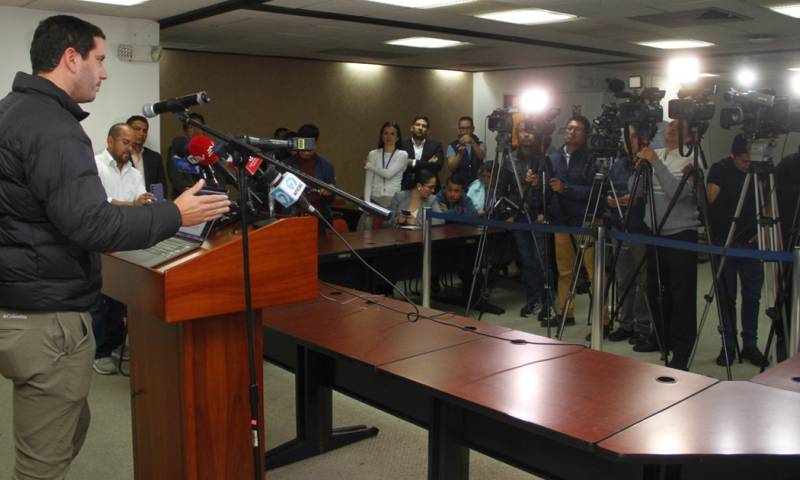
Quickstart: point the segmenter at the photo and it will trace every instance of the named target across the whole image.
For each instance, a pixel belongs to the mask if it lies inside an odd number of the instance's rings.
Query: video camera
[[[774,90],[767,89],[761,90],[740,91],[732,89],[725,94],[725,99],[734,102],[734,106],[721,109],[720,114],[720,127],[727,129],[737,126],[741,126],[744,133],[754,138],[767,138],[792,132],[800,132],[800,112],[792,110],[789,98],[785,96],[776,96]]]
[[[715,84],[711,86],[699,85],[680,89],[677,94],[678,98],[669,101],[668,106],[668,114],[670,118],[682,121],[686,121],[689,125],[690,129],[696,128],[701,136],[705,133],[715,112],[715,104],[709,99],[718,92]]]
[[[560,113],[560,108],[552,108],[537,112],[524,113],[524,116],[520,120],[524,125],[524,131],[535,134],[538,141],[543,137],[552,135],[555,130],[555,119]],[[488,117],[488,130],[498,133],[512,133],[514,129],[514,115],[521,111],[517,108],[498,108],[491,113]]]

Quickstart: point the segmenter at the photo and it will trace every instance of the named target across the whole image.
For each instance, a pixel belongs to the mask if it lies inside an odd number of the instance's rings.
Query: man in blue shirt
[[[462,176],[468,184],[477,178],[478,169],[483,162],[486,154],[486,147],[474,133],[474,126],[473,119],[468,116],[463,116],[459,119],[458,126],[458,133],[459,137],[449,145],[447,152],[447,163],[452,174]]]
[[[470,198],[465,195],[465,182],[463,178],[457,175],[453,175],[447,180],[445,188],[438,193],[436,197],[441,206],[442,211],[454,214],[459,216],[474,217],[478,216],[477,210]]]

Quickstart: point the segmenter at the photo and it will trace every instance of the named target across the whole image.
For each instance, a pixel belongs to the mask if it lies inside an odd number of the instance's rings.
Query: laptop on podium
[[[127,251],[115,252],[114,255],[118,257],[141,266],[151,268],[160,265],[185,254],[196,250],[200,248],[211,230],[214,223],[212,220],[201,224],[189,227],[181,227],[175,236],[164,240],[148,248],[144,249]]]

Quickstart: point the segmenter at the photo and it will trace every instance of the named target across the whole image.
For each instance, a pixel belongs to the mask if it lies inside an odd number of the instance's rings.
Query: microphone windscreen
[[[189,160],[202,166],[209,166],[215,164],[219,159],[217,155],[214,151],[214,142],[209,137],[202,135],[197,135],[190,140],[188,146]]]

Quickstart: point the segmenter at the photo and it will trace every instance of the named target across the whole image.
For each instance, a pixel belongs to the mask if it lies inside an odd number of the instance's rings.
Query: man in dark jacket
[[[423,169],[427,170],[438,176],[445,161],[444,155],[441,143],[428,138],[428,135],[430,126],[428,117],[419,115],[413,119],[411,130],[411,138],[402,140],[398,147],[405,150],[408,155],[408,165],[403,174],[401,186],[402,190],[408,190],[415,187],[416,182],[416,174]]]
[[[589,121],[584,117],[578,116],[569,120],[564,131],[564,144],[558,152],[550,155],[551,164],[554,170],[549,186],[554,194],[550,205],[551,221],[556,224],[572,226],[579,226],[583,224],[590,193],[594,170],[593,161],[586,142],[590,127]],[[558,286],[559,308],[568,310],[566,324],[574,324],[574,301],[566,306],[576,255],[575,247],[585,240],[569,234],[557,234],[555,238],[556,261],[559,275]],[[593,270],[593,245],[588,245],[584,251],[583,264],[591,278]],[[563,310],[558,312],[563,315]]]
[[[98,27],[71,16],[56,16],[43,20],[35,31],[30,51],[33,75],[17,72],[11,93],[0,102],[0,330],[0,374],[14,382],[14,435],[16,447],[14,478],[62,479],[81,446],[89,424],[88,395],[95,347],[88,310],[101,289],[99,252],[143,248],[173,235],[181,224],[190,225],[219,216],[229,209],[227,198],[219,196],[195,197],[193,191],[172,203],[162,202],[136,208],[114,206],[108,202],[96,168],[90,140],[78,122],[88,115],[77,104],[93,101],[105,77],[105,36]]]
[[[149,122],[145,117],[138,115],[133,115],[126,122],[134,131],[136,135],[136,142],[134,142],[132,160],[135,168],[143,174],[145,181],[145,187],[148,192],[153,193],[153,185],[160,185],[165,197],[167,188],[164,164],[160,154],[150,149],[145,146],[149,131]]]

